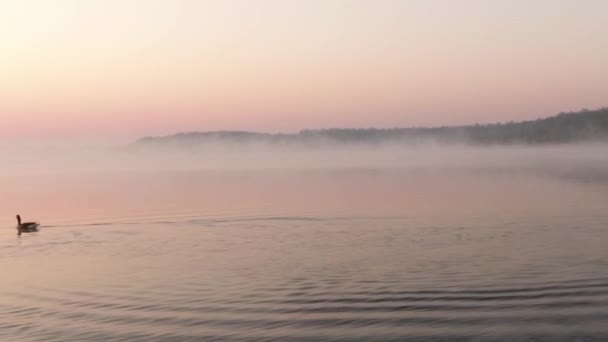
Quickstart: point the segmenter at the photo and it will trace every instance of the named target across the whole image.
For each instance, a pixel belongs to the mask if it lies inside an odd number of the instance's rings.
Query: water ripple
[[[478,226],[472,223],[465,225],[412,229],[410,221],[398,218],[387,220],[284,216],[266,216],[253,218],[213,219],[188,218],[126,225],[118,223],[77,231],[72,226],[57,226],[34,239],[22,239],[20,245],[3,242],[4,267],[14,276],[2,284],[0,295],[0,341],[212,341],[216,340],[253,341],[382,340],[407,341],[571,341],[600,341],[608,338],[608,281],[606,265],[586,262],[607,257],[602,244],[595,241],[586,241],[586,253],[567,254],[552,246],[566,243],[570,238],[559,234],[559,225],[552,235],[539,236],[537,232],[524,229],[508,234],[496,230],[513,229],[513,223]],[[518,245],[516,254],[502,244]],[[202,229],[203,222],[218,224]]]

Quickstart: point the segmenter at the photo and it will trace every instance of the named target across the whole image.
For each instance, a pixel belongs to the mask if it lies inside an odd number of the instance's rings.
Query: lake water
[[[523,173],[385,169],[337,169],[333,170],[290,170],[91,173],[1,176],[0,229],[0,341],[176,341],[249,340],[306,341],[331,340],[496,341],[608,341],[608,182]],[[18,212],[27,220],[41,220],[41,231],[16,237],[14,217]]]

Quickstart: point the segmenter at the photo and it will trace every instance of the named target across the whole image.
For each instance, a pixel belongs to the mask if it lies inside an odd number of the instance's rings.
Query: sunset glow
[[[608,106],[608,47],[607,2],[599,0],[477,1],[401,1],[327,0],[301,1],[87,0],[5,0],[0,2],[0,118],[0,143],[12,143],[27,134],[41,140],[106,140],[123,143],[145,135],[167,134],[181,131],[230,129],[264,131],[295,131],[305,128],[344,127],[382,127],[457,124],[532,119],[563,111]]]

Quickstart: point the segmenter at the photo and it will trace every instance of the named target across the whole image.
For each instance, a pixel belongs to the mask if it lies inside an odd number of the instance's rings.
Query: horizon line
[[[577,111],[567,111],[547,116],[541,116],[534,119],[530,119],[515,121],[498,121],[490,123],[474,123],[455,125],[423,126],[397,126],[380,128],[375,126],[367,127],[338,127],[316,128],[304,128],[290,133],[281,131],[276,132],[245,130],[233,130],[229,129],[211,130],[180,131],[164,135],[148,135],[140,137],[135,141],[157,138],[164,138],[190,134],[223,133],[245,133],[269,135],[297,135],[306,132],[315,132],[337,130],[381,130],[404,129],[431,129],[458,128],[476,126],[485,126],[527,123],[557,117],[561,115],[580,114],[591,112],[608,111],[608,106],[604,106],[593,109],[583,108]]]

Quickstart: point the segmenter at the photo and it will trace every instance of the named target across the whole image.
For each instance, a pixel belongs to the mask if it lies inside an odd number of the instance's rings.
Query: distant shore
[[[593,110],[583,110],[578,112],[562,113],[550,117],[529,121],[487,124],[478,124],[459,126],[394,128],[336,128],[316,130],[303,130],[297,133],[280,133],[276,134],[242,131],[185,132],[166,136],[140,138],[133,147],[193,146],[214,143],[243,144],[260,143],[288,145],[292,144],[315,145],[327,143],[350,144],[405,143],[421,143],[430,141],[438,143],[463,143],[488,145],[497,144],[553,144],[592,141],[608,141],[608,108]]]

